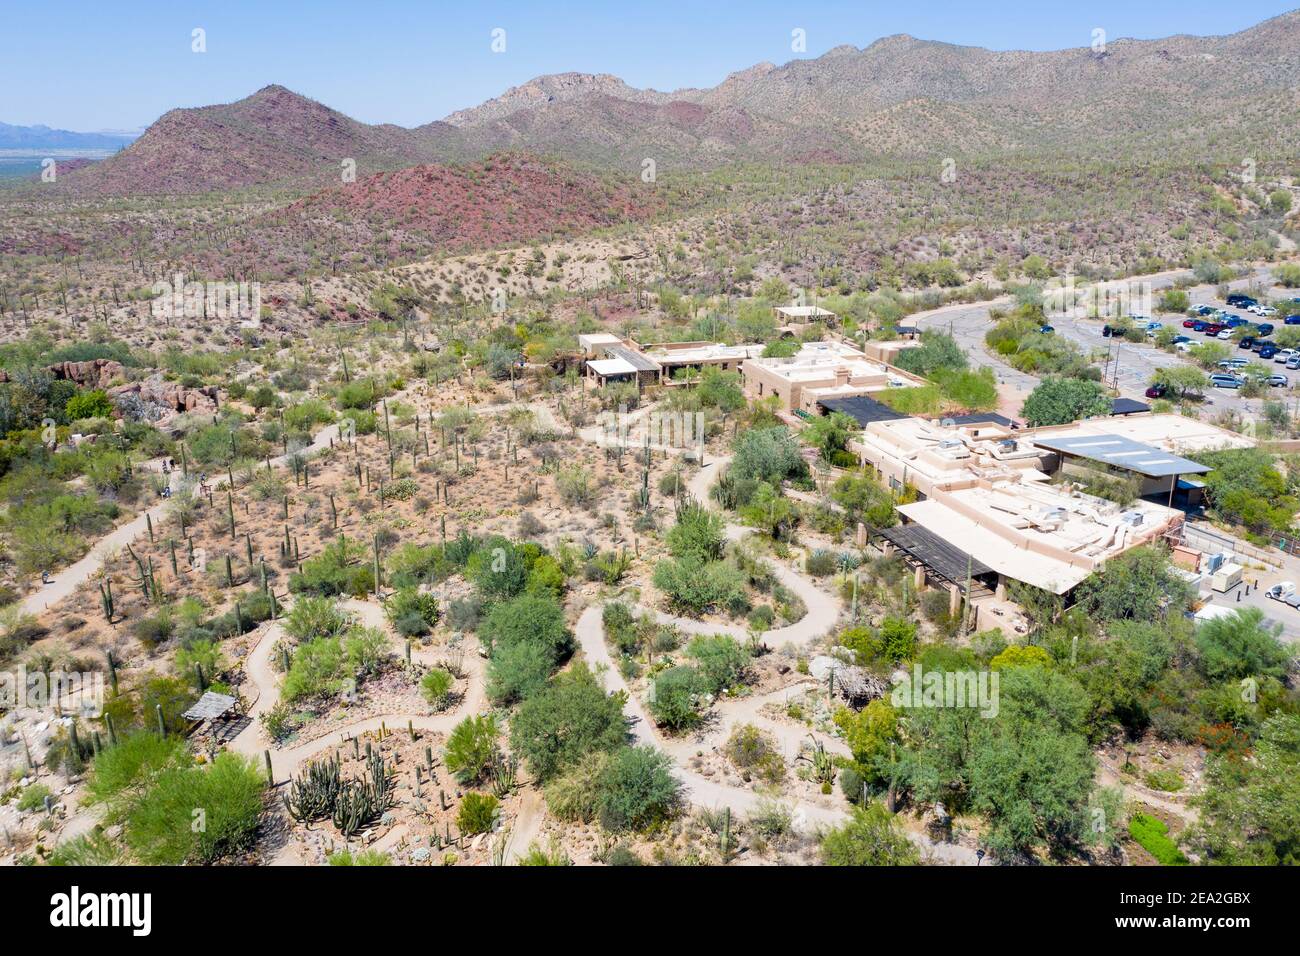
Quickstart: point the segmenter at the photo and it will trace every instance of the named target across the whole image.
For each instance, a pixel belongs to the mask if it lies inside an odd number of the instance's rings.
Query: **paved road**
[[[1122,396],[1145,401],[1144,393],[1156,369],[1181,364],[1194,365],[1179,353],[1168,353],[1149,345],[1114,341],[1101,335],[1104,322],[1065,315],[1053,315],[1050,320],[1057,334],[1074,341],[1086,351],[1105,349],[1109,351],[1109,360],[1104,362],[1107,382],[1115,385]],[[984,335],[994,325],[989,313],[993,308],[1006,309],[1012,305],[1011,297],[1003,297],[985,303],[952,305],[914,315],[909,318],[916,327],[950,332],[977,365],[985,365],[993,369],[999,381],[1023,398],[1038,384],[1039,377],[1015,369],[984,346]],[[1263,399],[1244,399],[1229,390],[1212,389],[1205,404],[1209,413],[1229,408],[1251,417],[1261,414]],[[1272,287],[1271,266],[1258,266],[1247,276],[1228,283],[1233,290],[1245,290],[1257,284]],[[1150,282],[1153,292],[1170,287],[1179,279],[1191,275],[1186,269],[1130,279],[1134,282]],[[1227,305],[1216,299],[1216,286],[1200,285],[1188,289],[1192,304]],[[1160,318],[1167,324],[1181,326],[1182,315]],[[1273,397],[1281,397],[1283,390],[1279,390]],[[1277,290],[1276,295],[1281,296],[1285,290]]]

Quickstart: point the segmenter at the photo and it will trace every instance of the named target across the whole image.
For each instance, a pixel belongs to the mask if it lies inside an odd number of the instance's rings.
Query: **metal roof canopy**
[[[233,696],[226,695],[209,691],[204,693],[196,703],[182,715],[187,720],[195,721],[219,719],[227,715],[235,709],[237,702]]]
[[[1112,405],[1111,415],[1123,415],[1143,413],[1151,411],[1151,406],[1130,398],[1125,398],[1121,397],[1113,400]]]
[[[900,420],[909,417],[896,411],[887,405],[867,396],[830,399],[819,399],[817,404],[831,412],[839,412],[851,416],[862,426],[874,422]]]
[[[611,344],[605,346],[605,352],[609,357],[621,359],[633,366],[635,370],[647,372],[658,372],[662,369],[659,364],[642,353],[623,345],[615,345]]]
[[[1096,435],[1058,438],[1034,436],[1031,440],[1036,446],[1068,455],[1085,458],[1150,477],[1167,477],[1184,474],[1202,474],[1210,472],[1211,468],[1156,447],[1117,435]]]
[[[949,422],[958,425],[995,424],[1015,430],[1020,428],[1019,422],[1001,414],[988,412],[954,416],[945,416],[941,418],[941,422]]]
[[[953,583],[964,584],[968,574],[973,578],[996,573],[993,569],[948,542],[920,524],[911,523],[883,529],[879,533],[901,550],[940,576]]]

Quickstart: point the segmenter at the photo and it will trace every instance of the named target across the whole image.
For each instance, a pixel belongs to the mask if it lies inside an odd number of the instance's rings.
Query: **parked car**
[[[1256,336],[1265,337],[1271,335],[1275,328],[1272,324],[1264,323],[1256,326]]]
[[[1221,331],[1215,337],[1220,340],[1226,341],[1231,340],[1234,330],[1229,328]]]
[[[1217,367],[1228,370],[1235,370],[1245,368],[1250,364],[1249,360],[1241,358],[1223,360],[1217,363]]]
[[[1188,343],[1192,341],[1188,336],[1182,335],[1178,335],[1171,340],[1171,344],[1176,346],[1184,343]]]
[[[1240,340],[1238,345],[1239,349],[1244,349],[1248,350],[1253,348],[1256,340],[1250,336],[1246,336]]]
[[[1154,384],[1145,390],[1145,397],[1155,399],[1163,398],[1167,391],[1167,386],[1162,384]]]
[[[1290,607],[1300,609],[1300,591],[1287,595],[1284,599],[1285,603]]]
[[[1293,349],[1283,349],[1276,353],[1274,360],[1275,363],[1284,363],[1290,360],[1297,352]]]
[[[1296,585],[1290,581],[1284,581],[1270,587],[1266,592],[1265,596],[1271,599],[1278,600],[1283,600],[1288,596],[1296,593]]]
[[[1285,367],[1289,370],[1295,370],[1300,369],[1300,354],[1292,356],[1286,363]]]
[[[1289,381],[1285,375],[1279,374],[1273,374],[1267,377],[1266,383],[1272,387],[1288,387]]]
[[[1210,376],[1209,382],[1212,387],[1238,389],[1242,387],[1246,384],[1244,379],[1235,375],[1224,373],[1217,373]]]
[[[1227,296],[1225,300],[1229,306],[1245,308],[1257,304],[1257,301],[1251,297],[1240,293],[1232,293]]]
[[[1206,325],[1202,332],[1208,336],[1214,336],[1225,329],[1226,326],[1216,323],[1212,323]]]
[[[1224,317],[1223,324],[1231,328],[1235,328],[1249,324],[1246,320],[1238,316],[1229,316]]]
[[[1183,321],[1182,326],[1185,328],[1190,329],[1194,328],[1197,323],[1197,319],[1192,319],[1188,319]],[[1297,319],[1300,319],[1300,316],[1297,316]],[[1289,322],[1290,317],[1288,317]]]
[[[1191,327],[1194,332],[1204,332],[1210,323],[1201,320],[1196,320]]]
[[[1259,357],[1266,360],[1270,359],[1275,355],[1278,350],[1276,346],[1265,341],[1257,341],[1252,350],[1258,353]]]
[[[1262,317],[1268,317],[1276,314],[1278,310],[1275,307],[1267,305],[1262,305],[1257,307],[1257,311],[1256,314]]]
[[[1285,316],[1284,323],[1287,325],[1300,325],[1300,313],[1293,314]]]
[[[1177,351],[1185,353],[1191,350],[1193,343],[1189,340],[1177,342],[1173,345]]]
[[[1053,326],[1049,325],[1042,325],[1038,331],[1042,334],[1050,334],[1055,331]]]
[[[1194,307],[1190,310],[1194,315],[1205,316],[1213,314],[1217,311],[1213,306],[1203,304]]]

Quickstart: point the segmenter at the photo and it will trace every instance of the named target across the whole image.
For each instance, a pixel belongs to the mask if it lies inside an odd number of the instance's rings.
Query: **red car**
[[[1194,319],[1187,319],[1181,324],[1185,328],[1193,328],[1198,320]]]
[[[1210,324],[1205,327],[1203,333],[1208,336],[1213,336],[1224,330],[1227,326],[1220,324]]]

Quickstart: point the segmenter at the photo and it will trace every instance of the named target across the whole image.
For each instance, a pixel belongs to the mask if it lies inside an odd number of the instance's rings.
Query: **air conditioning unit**
[[[1134,528],[1141,526],[1144,521],[1144,515],[1141,511],[1133,510],[1129,510],[1121,513],[1118,519],[1123,523]]]

